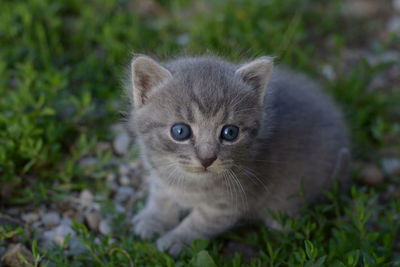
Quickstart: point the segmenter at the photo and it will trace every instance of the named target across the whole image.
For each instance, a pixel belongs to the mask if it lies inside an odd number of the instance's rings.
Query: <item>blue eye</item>
[[[227,125],[222,128],[221,137],[224,140],[232,142],[233,141],[238,137],[239,133],[239,129],[237,126],[231,125]]]
[[[171,128],[171,135],[175,140],[179,141],[183,141],[189,139],[191,135],[191,130],[189,126],[185,124],[174,124]]]

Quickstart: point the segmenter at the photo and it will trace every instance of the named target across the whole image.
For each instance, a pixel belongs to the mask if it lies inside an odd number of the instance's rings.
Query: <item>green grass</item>
[[[190,1],[158,1],[162,11],[155,15],[138,14],[130,1],[119,0],[95,1],[40,0],[22,1],[3,0],[0,15],[0,195],[1,207],[32,202],[38,204],[56,200],[74,190],[95,186],[100,191],[104,184],[103,166],[111,155],[99,154],[95,147],[96,141],[112,139],[108,126],[121,119],[119,102],[124,102],[120,81],[132,53],[146,53],[162,59],[182,54],[212,53],[234,60],[263,55],[276,55],[279,62],[306,73],[321,81],[344,109],[352,135],[355,158],[379,163],[381,149],[388,148],[400,151],[400,141],[393,138],[400,134],[398,102],[400,103],[399,85],[394,84],[380,90],[367,90],[373,79],[391,64],[371,65],[364,60],[344,72],[341,66],[344,48],[358,45],[364,39],[363,48],[378,56],[386,51],[399,39],[392,36],[371,42],[365,22],[340,16],[341,0],[323,3],[319,1],[273,0],[268,1],[238,0],[206,1],[202,4],[195,4]],[[334,192],[329,193],[330,202],[313,206],[299,220],[287,219],[295,231],[284,233],[261,228],[255,231],[239,229],[211,242],[198,241],[175,262],[168,255],[157,252],[153,244],[140,241],[130,232],[121,215],[114,212],[116,221],[112,237],[116,242],[110,243],[111,237],[100,237],[100,243],[94,242],[94,236],[82,225],[76,224],[79,237],[88,249],[86,253],[75,256],[64,255],[62,247],[47,251],[33,251],[59,266],[83,266],[176,265],[210,266],[214,263],[219,266],[243,266],[243,257],[238,253],[227,259],[220,255],[227,240],[237,240],[256,247],[257,254],[249,266],[400,266],[399,235],[400,200],[382,201],[382,194],[390,183],[399,184],[397,177],[389,177],[388,182],[374,189],[354,183],[350,196],[341,196]],[[79,159],[97,153],[101,160],[99,165],[89,170],[79,167]],[[321,64],[330,63],[338,76],[332,81],[325,80],[321,73]]]

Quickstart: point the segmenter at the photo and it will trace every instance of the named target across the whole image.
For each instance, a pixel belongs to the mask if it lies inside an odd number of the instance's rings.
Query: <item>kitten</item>
[[[345,181],[348,177],[349,147],[345,126],[340,113],[332,102],[320,92],[316,85],[302,77],[278,68],[273,71],[273,62],[271,58],[263,57],[238,66],[213,57],[184,58],[161,64],[146,56],[136,56],[131,63],[131,81],[130,90],[133,105],[129,125],[137,135],[144,163],[149,172],[149,194],[145,208],[138,213],[133,220],[135,233],[145,239],[161,234],[157,244],[158,249],[177,256],[185,245],[197,238],[211,238],[224,232],[243,219],[255,219],[274,229],[280,227],[272,218],[269,211],[284,212],[295,217],[303,205],[315,199],[331,186],[333,180]],[[181,220],[184,211],[189,213]]]

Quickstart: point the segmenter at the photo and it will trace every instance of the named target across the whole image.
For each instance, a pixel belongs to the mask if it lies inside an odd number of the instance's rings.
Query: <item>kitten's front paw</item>
[[[184,239],[180,236],[171,232],[169,232],[157,240],[156,244],[159,251],[164,251],[169,253],[172,257],[177,258],[186,243]]]
[[[167,228],[164,222],[163,222],[158,218],[156,214],[143,211],[133,217],[134,233],[137,235],[142,239],[148,239],[152,238],[155,234],[162,234],[167,231]]]

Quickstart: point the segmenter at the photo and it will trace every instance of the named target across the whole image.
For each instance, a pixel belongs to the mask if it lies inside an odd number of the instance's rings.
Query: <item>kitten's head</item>
[[[239,67],[218,59],[205,57],[180,59],[164,66],[145,56],[138,56],[133,59],[131,66],[131,93],[133,106],[131,124],[139,138],[148,161],[152,167],[167,173],[175,172],[184,173],[186,177],[200,177],[215,176],[235,167],[239,162],[247,161],[253,143],[257,135],[264,113],[264,103],[266,86],[273,67],[272,59],[266,57],[260,58]]]

